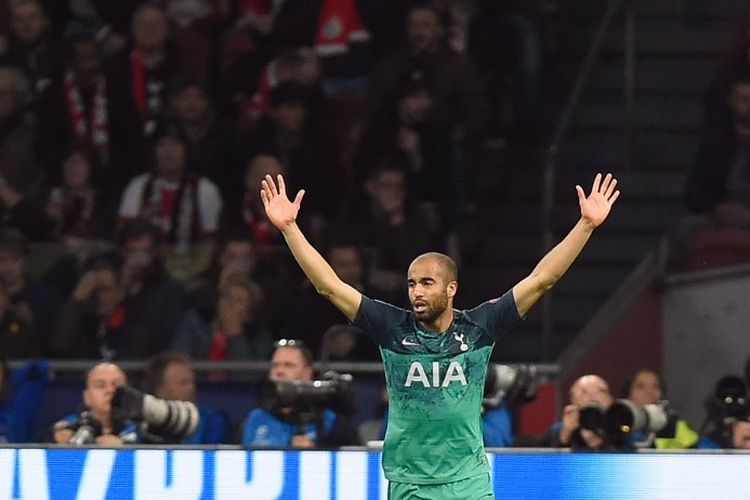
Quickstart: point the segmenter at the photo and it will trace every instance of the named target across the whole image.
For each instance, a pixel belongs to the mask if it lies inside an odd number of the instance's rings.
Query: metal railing
[[[198,373],[220,372],[257,375],[264,375],[268,373],[271,363],[267,361],[192,361],[190,366]],[[383,373],[383,363],[379,361],[375,362],[352,362],[330,361],[325,363],[319,362],[314,364],[314,368],[319,371],[330,370],[347,373],[368,375]],[[49,366],[53,373],[60,374],[72,374],[83,373],[102,360],[75,359],[73,360],[49,360]],[[556,378],[560,370],[557,364],[535,364],[536,373],[543,378],[552,379]],[[125,371],[135,373],[143,371],[147,363],[143,361],[131,360],[113,361]],[[9,368],[16,368],[24,364],[26,360],[9,360]]]
[[[542,229],[543,251],[548,252],[556,242],[556,237],[554,232],[555,190],[560,148],[570,127],[574,114],[578,107],[584,90],[589,81],[605,39],[617,14],[622,11],[625,18],[624,54],[625,58],[624,84],[625,104],[625,118],[624,129],[626,149],[624,168],[630,169],[632,160],[633,129],[635,100],[636,47],[635,10],[632,0],[610,0],[598,25],[588,51],[577,74],[571,91],[562,109],[547,150],[543,172]],[[543,359],[549,361],[552,357],[554,322],[552,306],[552,297],[548,294],[543,298],[541,326]]]

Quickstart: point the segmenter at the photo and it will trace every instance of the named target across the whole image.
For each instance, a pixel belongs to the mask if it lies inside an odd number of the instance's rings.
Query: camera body
[[[709,423],[713,423],[713,431],[708,434],[722,446],[729,448],[733,448],[732,435],[734,426],[737,421],[750,420],[750,398],[747,385],[742,378],[732,375],[728,375],[719,379],[716,384],[713,395],[707,402],[708,416],[703,428]]]
[[[307,381],[293,380],[275,380],[269,379],[261,382],[259,389],[259,402],[261,407],[278,415],[284,409],[293,408],[291,414],[297,419],[311,420],[305,415],[316,415],[322,413],[326,408],[341,414],[352,414],[354,409],[353,401],[354,397],[353,377],[349,374],[341,374],[330,371],[325,373],[320,380]]]

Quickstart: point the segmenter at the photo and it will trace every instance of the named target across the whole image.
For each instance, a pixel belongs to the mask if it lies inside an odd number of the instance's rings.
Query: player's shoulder
[[[390,323],[400,323],[408,321],[412,313],[408,310],[390,303],[378,299],[374,299],[362,294],[362,300],[359,311],[358,317],[366,317],[386,320]]]

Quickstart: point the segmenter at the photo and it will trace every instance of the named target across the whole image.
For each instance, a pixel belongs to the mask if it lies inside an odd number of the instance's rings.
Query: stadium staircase
[[[748,5],[742,0],[715,0],[699,3],[703,12],[691,17],[684,12],[685,0],[636,0],[636,93],[633,137],[629,163],[624,128],[626,113],[624,94],[623,15],[618,15],[608,34],[561,150],[556,185],[555,236],[560,240],[577,219],[578,209],[574,186],[581,183],[588,190],[595,171],[611,171],[617,174],[623,194],[610,220],[598,231],[572,270],[557,286],[551,298],[554,333],[551,344],[543,341],[540,307],[533,309],[526,322],[500,343],[494,358],[507,362],[547,362],[555,359],[648,251],[655,250],[663,233],[684,215],[682,197],[685,174],[696,150],[702,114],[701,97],[719,62],[738,35]],[[478,208],[475,220],[468,219],[463,234],[463,258],[459,306],[469,306],[503,291],[527,274],[542,255],[542,178],[546,146],[498,147],[488,143],[479,178]],[[551,101],[560,107],[569,92],[606,2],[567,1],[562,41],[551,79],[557,80]]]

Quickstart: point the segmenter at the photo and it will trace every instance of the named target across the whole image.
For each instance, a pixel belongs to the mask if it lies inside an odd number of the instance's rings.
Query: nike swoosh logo
[[[401,343],[405,346],[418,346],[421,344],[411,342],[406,339],[403,339]]]

